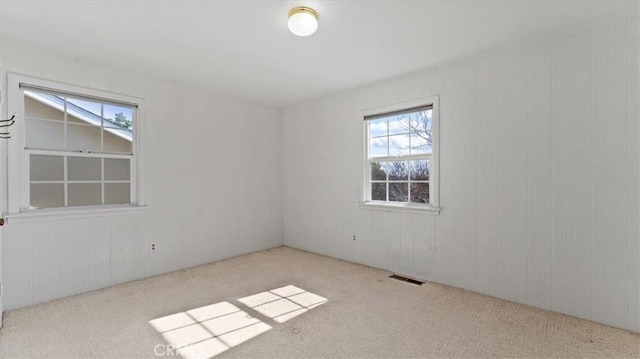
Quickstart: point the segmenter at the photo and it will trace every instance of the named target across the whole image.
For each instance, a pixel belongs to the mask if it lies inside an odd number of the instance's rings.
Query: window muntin
[[[371,173],[370,177],[371,189],[371,201],[399,202],[405,202],[426,204],[430,203],[429,198],[429,160],[409,160],[409,161],[375,162],[370,162]]]
[[[26,159],[28,171],[27,208],[32,209],[106,205],[135,203],[135,190],[132,175],[135,163],[134,148],[134,135],[136,107],[132,105],[52,91],[44,91],[26,86],[20,86],[24,100],[25,128],[24,138]]]
[[[433,135],[432,106],[426,106],[409,110],[381,115],[371,116],[365,118],[367,124],[369,149],[369,158],[378,157],[401,156],[432,153]]]
[[[25,149],[40,149],[128,154],[133,155],[133,132],[135,113],[135,107],[124,104],[116,105],[109,102],[92,99],[83,99],[76,95],[70,95],[22,87],[24,95],[24,105],[26,129],[25,134]]]
[[[121,155],[117,157],[98,154],[62,153],[53,154],[52,151],[41,151],[28,151],[29,155],[29,208],[34,209],[85,206],[94,206],[112,204],[131,204],[131,159],[126,156]]]
[[[365,198],[366,202],[394,204],[404,204],[412,206],[437,206],[433,174],[435,138],[436,127],[434,123],[434,103],[391,112],[386,112],[365,117],[366,157],[367,164]]]

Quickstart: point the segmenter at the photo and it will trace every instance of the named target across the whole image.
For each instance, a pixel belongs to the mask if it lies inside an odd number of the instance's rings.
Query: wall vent
[[[417,285],[423,285],[425,281],[421,281],[413,279],[398,275],[394,274],[388,277],[394,279],[401,281],[406,282]]]

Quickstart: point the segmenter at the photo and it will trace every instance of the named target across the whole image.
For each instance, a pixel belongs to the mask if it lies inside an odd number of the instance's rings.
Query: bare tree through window
[[[430,160],[433,144],[432,108],[427,107],[388,115],[375,116],[367,120],[370,167],[370,199],[375,201],[421,203],[429,204]]]

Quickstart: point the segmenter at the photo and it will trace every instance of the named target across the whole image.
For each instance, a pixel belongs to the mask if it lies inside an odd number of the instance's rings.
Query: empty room
[[[338,1],[0,0],[0,358],[640,358],[640,0],[424,0]]]

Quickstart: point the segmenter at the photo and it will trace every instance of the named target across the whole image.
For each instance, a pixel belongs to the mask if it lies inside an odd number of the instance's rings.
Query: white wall
[[[638,18],[618,18],[476,57],[443,67],[427,70],[285,109],[283,127],[285,245],[353,261],[640,332],[640,297],[639,172],[638,53]],[[387,105],[438,94],[441,99],[441,215],[394,213],[359,209],[363,148],[361,110]]]
[[[391,80],[286,109],[282,128],[280,112],[192,87],[150,79],[99,62],[0,36],[1,87],[6,90],[6,71],[142,97],[147,108],[146,168],[147,210],[139,214],[10,223],[2,229],[0,277],[4,283],[4,308],[11,309],[282,244],[282,212],[284,187],[284,238],[287,245],[468,289],[640,332],[640,209],[640,132],[638,106],[638,19],[620,19]],[[359,209],[362,161],[361,110],[436,94],[441,95],[441,214],[437,216],[381,212]],[[147,248],[151,240],[158,242],[158,253],[150,254]],[[2,116],[6,116],[6,91],[2,91]],[[0,180],[6,192],[5,160]]]
[[[10,223],[3,228],[1,277],[4,284],[4,310],[12,309],[53,299],[254,251],[282,245],[281,112],[193,87],[150,79],[92,60],[1,36],[0,71],[2,75],[2,88],[7,89],[7,71],[145,98],[146,111],[145,167],[146,171],[146,200],[148,207],[143,213],[57,220],[38,219],[22,223]],[[149,241],[157,242],[158,251],[152,255],[148,250]],[[2,166],[1,187],[6,191],[6,168]],[[2,115],[6,116],[6,91],[3,91]]]

